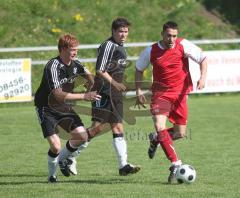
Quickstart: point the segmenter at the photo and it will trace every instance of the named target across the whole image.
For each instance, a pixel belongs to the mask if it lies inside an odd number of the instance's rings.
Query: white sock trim
[[[173,167],[174,166],[178,166],[182,165],[182,161],[180,160],[175,161],[177,162],[172,162]]]

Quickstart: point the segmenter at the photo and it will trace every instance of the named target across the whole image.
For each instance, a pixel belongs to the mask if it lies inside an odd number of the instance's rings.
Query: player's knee
[[[83,142],[87,142],[89,138],[88,139],[88,135],[87,132],[85,132],[81,134],[81,137]]]
[[[55,134],[47,138],[48,142],[49,142],[50,148],[53,153],[57,154],[59,153],[61,149],[61,145],[60,138]]]
[[[113,133],[123,133],[123,127],[121,123],[116,123],[118,124],[112,124],[111,126],[111,130],[112,128]]]
[[[88,136],[87,132],[77,132],[79,133],[74,133],[76,134],[72,135],[72,139],[77,140],[79,140],[79,142],[86,142],[88,140]]]
[[[155,127],[158,132],[162,131],[166,129],[166,127],[162,125],[155,124]]]
[[[115,127],[115,128],[111,130],[115,133],[123,133],[123,129],[120,127]]]
[[[49,146],[51,147],[51,151],[56,154],[60,153],[61,148],[61,144],[58,142],[54,142]]]

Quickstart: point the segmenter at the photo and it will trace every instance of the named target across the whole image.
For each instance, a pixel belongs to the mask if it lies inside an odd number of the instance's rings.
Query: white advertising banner
[[[30,101],[32,100],[31,79],[31,59],[0,59],[0,103],[15,102]]]
[[[233,92],[240,91],[240,50],[227,50],[225,51],[209,51],[205,52],[206,56],[207,56],[208,68],[206,83],[206,85],[204,89],[200,91],[196,89],[197,80],[199,79],[200,74],[199,70],[199,66],[194,62],[190,60],[190,70],[194,86],[194,90],[193,93],[203,93],[226,92]]]

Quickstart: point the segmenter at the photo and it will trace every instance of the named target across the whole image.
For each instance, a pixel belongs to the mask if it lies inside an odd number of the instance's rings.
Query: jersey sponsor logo
[[[116,61],[111,61],[108,65],[107,70],[108,72],[112,72],[116,70],[120,70],[118,69],[123,70],[121,69],[126,68],[127,63],[126,59],[120,59]]]
[[[75,81],[76,77],[74,77],[67,79],[68,78],[64,78],[60,80],[60,83],[61,85],[67,83],[73,83]]]
[[[119,59],[118,62],[118,64],[122,65],[126,65],[126,60],[124,59]]]
[[[68,82],[68,79],[66,78],[64,78],[60,80],[60,83],[61,85]]]
[[[74,76],[77,72],[77,67],[74,67],[73,70],[73,71]]]

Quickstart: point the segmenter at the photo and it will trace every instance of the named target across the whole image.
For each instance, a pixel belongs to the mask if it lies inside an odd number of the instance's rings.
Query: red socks
[[[157,137],[158,141],[160,144],[168,159],[172,162],[176,162],[178,160],[177,155],[173,146],[173,142],[168,130],[172,129],[171,127],[170,129],[166,129],[159,132],[158,131],[158,135]]]

